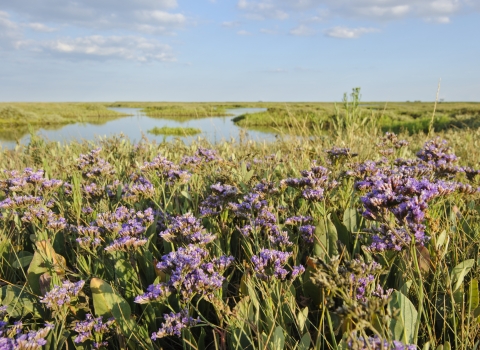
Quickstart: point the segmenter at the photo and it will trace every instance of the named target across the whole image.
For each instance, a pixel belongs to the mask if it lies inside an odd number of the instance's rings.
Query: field
[[[182,136],[193,135],[201,133],[201,130],[197,128],[185,127],[155,127],[147,132],[156,135],[171,135]]]
[[[480,130],[473,128],[480,104],[439,104],[432,120],[433,104],[410,103],[360,106],[353,97],[346,97],[346,104],[290,105],[282,113],[269,109],[279,126],[305,138],[279,138],[276,143],[230,142],[212,145],[199,141],[188,146],[179,141],[157,144],[144,141],[134,144],[121,137],[64,145],[33,137],[28,145],[0,152],[0,306],[0,348],[34,349],[306,349],[478,349],[480,342],[480,221],[479,164]],[[405,111],[407,120],[425,126],[411,129],[403,124],[398,134],[385,133],[383,118],[400,121]],[[438,127],[444,116],[465,122],[461,127]],[[318,113],[321,108],[329,118],[322,124],[300,116]],[[267,116],[252,115],[237,121],[268,120]],[[370,117],[378,111],[383,117]],[[293,114],[297,121],[288,124]]]

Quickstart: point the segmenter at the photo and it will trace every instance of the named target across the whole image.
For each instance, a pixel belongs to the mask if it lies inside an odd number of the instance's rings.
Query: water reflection
[[[110,108],[113,110],[130,115],[100,124],[79,123],[62,126],[55,130],[43,128],[36,133],[50,141],[68,142],[74,140],[80,141],[87,140],[93,140],[97,137],[111,136],[122,133],[130,138],[133,142],[138,141],[143,137],[156,142],[169,141],[179,138],[188,144],[200,137],[212,143],[216,143],[226,140],[246,138],[258,141],[274,141],[276,135],[272,132],[242,129],[233,123],[231,119],[243,114],[265,111],[265,108],[242,108],[227,110],[229,117],[211,117],[198,119],[178,120],[146,116],[139,108]],[[189,127],[201,129],[202,133],[194,136],[179,137],[175,136],[153,135],[146,132],[155,127],[164,127]],[[16,144],[10,131],[4,135],[0,131],[0,144],[2,148],[14,148]],[[30,135],[26,135],[17,139],[19,144],[28,144],[30,140]]]

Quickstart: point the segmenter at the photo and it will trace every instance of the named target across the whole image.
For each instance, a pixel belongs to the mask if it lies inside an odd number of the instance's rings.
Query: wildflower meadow
[[[479,263],[480,223],[478,152],[480,133],[469,130],[414,135],[361,131],[353,127],[337,135],[282,140],[268,144],[242,140],[209,145],[201,140],[190,145],[178,142],[156,144],[143,140],[135,144],[122,137],[62,145],[33,137],[29,145],[0,153],[0,349],[9,349],[367,349],[477,349],[480,341]]]

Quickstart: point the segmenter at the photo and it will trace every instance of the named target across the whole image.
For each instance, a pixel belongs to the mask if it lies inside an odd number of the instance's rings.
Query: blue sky
[[[187,0],[1,0],[0,8],[0,101],[312,101],[337,101],[354,87],[361,87],[364,101],[379,101],[434,100],[438,82],[441,77],[440,98],[450,101],[480,101],[480,0]]]

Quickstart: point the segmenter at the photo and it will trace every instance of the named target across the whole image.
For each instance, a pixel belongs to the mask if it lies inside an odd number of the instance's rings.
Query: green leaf
[[[468,305],[470,312],[471,312],[476,309],[479,305],[479,295],[478,280],[475,278],[470,281],[468,297],[469,299],[469,307]]]
[[[348,230],[352,233],[357,232],[358,230],[358,213],[356,209],[354,208],[347,208],[344,213],[343,219],[343,223]]]
[[[152,349],[152,344],[147,331],[143,327],[139,327],[131,318],[131,310],[129,305],[126,300],[107,283],[99,278],[92,278],[90,285],[92,293],[93,303],[96,315],[108,318],[110,317],[114,317],[122,332],[126,336],[130,346],[135,347],[134,340],[142,345],[140,346]]]
[[[42,313],[42,309],[38,306],[40,305],[38,299],[34,296],[26,292],[25,287],[22,287],[14,285],[10,285],[0,288],[0,296],[1,304],[7,307],[7,311],[10,317],[18,318],[23,317],[29,314],[32,314],[38,317],[40,317]]]
[[[351,253],[351,241],[352,235],[345,225],[341,222],[340,221],[335,213],[332,213],[331,219],[337,231],[339,241],[344,244],[348,252]]]
[[[33,254],[29,252],[23,251],[19,251],[14,258],[14,261],[11,263],[14,268],[18,269],[23,268],[29,265],[31,262],[33,258]]]
[[[285,338],[284,334],[283,329],[281,326],[277,326],[273,334],[273,350],[283,350],[285,345]]]
[[[337,243],[338,237],[336,228],[331,219],[330,220],[330,214],[324,219],[320,219],[316,224],[315,236],[316,236],[314,247],[314,251],[315,255],[321,258],[331,257],[337,255],[338,255]]]
[[[452,291],[454,292],[459,289],[462,284],[465,277],[472,268],[475,262],[474,259],[469,259],[462,262],[453,268],[450,274],[451,281],[455,284]]]
[[[302,337],[299,344],[298,345],[298,350],[309,350],[310,348],[311,341],[311,337],[309,333],[307,331]]]
[[[306,321],[308,320],[308,311],[309,313],[308,307],[305,307],[303,310],[299,311],[297,316],[298,326],[299,333],[303,333],[306,325]]]
[[[392,298],[389,304],[389,308],[394,315],[396,310],[398,310],[398,314],[397,318],[391,320],[390,325],[390,329],[393,335],[393,339],[396,340],[401,341],[406,344],[412,344],[414,340],[414,332],[417,319],[417,310],[413,304],[405,295],[398,291],[394,291],[392,294]]]

